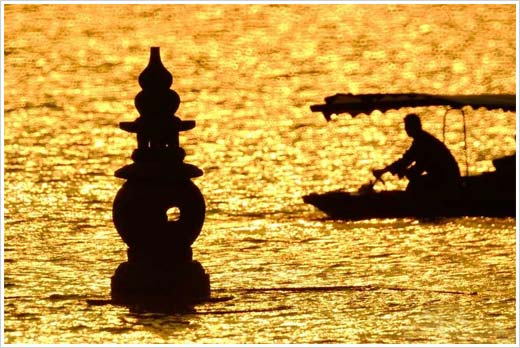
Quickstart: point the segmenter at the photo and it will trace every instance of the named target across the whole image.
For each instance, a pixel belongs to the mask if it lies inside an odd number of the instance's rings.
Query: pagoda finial
[[[151,47],[150,51],[150,55],[149,62],[147,66],[141,73],[138,78],[139,84],[143,90],[147,89],[151,90],[158,89],[169,89],[173,82],[173,78],[171,74],[164,66],[161,60],[160,53],[160,47]]]

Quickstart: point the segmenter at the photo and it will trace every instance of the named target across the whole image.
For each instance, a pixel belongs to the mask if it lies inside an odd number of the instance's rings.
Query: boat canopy
[[[330,121],[332,114],[348,113],[353,117],[362,113],[369,114],[377,109],[383,113],[391,109],[398,109],[404,107],[437,106],[446,106],[457,109],[460,109],[466,106],[470,106],[475,109],[483,107],[490,110],[497,109],[508,111],[516,112],[516,95],[512,94],[491,94],[469,95],[439,95],[408,93],[402,94],[338,94],[331,96],[325,98],[325,104],[310,105],[311,112],[322,112],[326,120]]]

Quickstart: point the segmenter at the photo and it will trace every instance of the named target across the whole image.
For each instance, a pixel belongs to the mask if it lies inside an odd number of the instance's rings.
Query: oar
[[[358,190],[358,192],[362,194],[373,193],[374,191],[373,187],[377,182],[381,182],[384,186],[385,183],[381,176],[375,176],[374,174],[375,180],[371,180],[367,183],[361,186]]]

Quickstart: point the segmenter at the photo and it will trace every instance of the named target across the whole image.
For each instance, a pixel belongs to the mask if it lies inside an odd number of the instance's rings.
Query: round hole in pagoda
[[[179,208],[175,207],[171,207],[173,208],[168,209],[166,213],[168,218],[168,221],[178,221],[180,217],[180,212]]]

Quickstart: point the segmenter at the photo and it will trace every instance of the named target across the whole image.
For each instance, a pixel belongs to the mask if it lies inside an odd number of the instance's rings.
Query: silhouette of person
[[[380,178],[384,173],[389,172],[400,177],[406,177],[409,181],[406,191],[415,194],[443,195],[450,194],[454,194],[459,190],[461,183],[461,177],[459,167],[457,162],[444,143],[439,140],[429,133],[423,130],[420,118],[417,114],[408,114],[404,119],[406,134],[413,139],[412,145],[404,154],[401,158],[382,169],[376,169],[372,171],[376,178]]]

